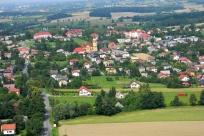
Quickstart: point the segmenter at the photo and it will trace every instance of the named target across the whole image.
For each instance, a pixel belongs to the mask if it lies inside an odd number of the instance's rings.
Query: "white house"
[[[120,93],[122,92],[117,92],[115,96],[116,98],[121,99],[125,98],[126,94]]]
[[[16,128],[16,124],[3,124],[1,127],[1,133],[2,131],[4,135],[14,135],[15,133]]]
[[[73,76],[80,76],[80,70],[73,70],[71,71],[72,75]]]
[[[181,81],[186,82],[187,82],[191,79],[186,75],[181,75],[178,77]]]
[[[88,89],[84,86],[82,86],[82,87],[78,89],[78,95],[81,96],[91,96],[92,95],[92,91]]]
[[[133,80],[129,83],[131,89],[132,88],[140,88],[140,84],[139,84]]]
[[[89,69],[91,65],[89,62],[85,62],[84,64],[84,68]]]
[[[117,39],[118,43],[122,44],[123,43],[130,43],[131,41],[131,39],[129,38],[125,39]]]

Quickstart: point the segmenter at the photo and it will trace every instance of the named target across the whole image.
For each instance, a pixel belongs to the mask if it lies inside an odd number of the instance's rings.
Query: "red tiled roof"
[[[10,80],[14,78],[14,76],[12,75],[6,77],[8,78],[6,79]]]
[[[181,61],[185,61],[189,60],[185,57],[182,57],[178,59]]]
[[[15,84],[4,84],[3,87],[5,87],[9,89],[11,88],[15,88]]]
[[[51,35],[50,32],[37,32],[39,33],[35,33],[34,37],[35,36],[48,35],[50,36]]]
[[[26,47],[19,47],[18,50],[19,52],[24,51],[28,51],[30,49]]]
[[[80,29],[73,29],[75,30],[70,30],[66,32],[66,35],[71,34],[78,34],[82,32],[82,30]]]
[[[1,129],[2,131],[7,130],[15,130],[16,128],[16,124],[3,124],[1,127]]]
[[[84,65],[84,66],[89,64],[89,62],[85,62]]]
[[[189,77],[186,75],[181,75],[177,78],[182,79],[185,77]]]
[[[78,62],[78,59],[71,59],[70,62]]]
[[[79,48],[76,48],[72,51],[75,52],[84,52],[83,48],[81,47],[77,47]]]
[[[8,92],[19,92],[20,89],[16,88],[12,88],[8,90],[10,91]]]
[[[76,73],[81,73],[77,70],[72,70],[71,72],[73,73],[71,74]]]
[[[93,34],[92,32],[91,37],[96,38],[98,37],[98,34],[94,33]]]
[[[141,37],[150,37],[150,35],[148,34],[144,33],[139,36]]]
[[[83,89],[84,89],[91,93],[92,91],[87,88],[84,86],[83,86],[79,88],[78,91],[78,92],[82,90]]]

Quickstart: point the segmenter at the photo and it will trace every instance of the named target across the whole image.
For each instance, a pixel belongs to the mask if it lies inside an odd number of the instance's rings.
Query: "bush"
[[[109,81],[113,81],[112,77],[106,77],[106,80]]]

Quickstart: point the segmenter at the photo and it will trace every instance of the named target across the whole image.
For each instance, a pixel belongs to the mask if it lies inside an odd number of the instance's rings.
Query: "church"
[[[97,44],[98,34],[94,34],[96,33],[92,34],[91,35],[93,39],[92,42],[93,43],[83,44],[80,46],[83,48],[84,52],[91,52],[98,51]]]

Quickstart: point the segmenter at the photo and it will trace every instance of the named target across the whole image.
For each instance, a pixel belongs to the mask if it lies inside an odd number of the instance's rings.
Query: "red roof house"
[[[3,124],[1,127],[1,133],[2,131],[4,135],[14,135],[15,133],[16,128],[16,124]]]
[[[53,37],[52,36],[50,33],[51,32],[39,32],[34,34],[34,39],[43,38]]]
[[[79,96],[91,96],[92,95],[92,91],[87,88],[84,86],[83,86],[79,88],[78,91]]]

